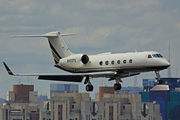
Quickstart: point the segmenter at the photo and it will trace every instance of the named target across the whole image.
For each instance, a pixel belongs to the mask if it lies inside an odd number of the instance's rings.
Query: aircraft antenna
[[[171,70],[169,66],[168,69],[168,77],[171,77]],[[169,42],[169,60],[168,60],[170,64],[170,40]]]

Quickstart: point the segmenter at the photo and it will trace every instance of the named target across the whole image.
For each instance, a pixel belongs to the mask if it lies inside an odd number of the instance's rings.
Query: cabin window
[[[101,61],[100,60],[99,65],[103,65],[103,62]]]
[[[107,65],[110,63],[107,61],[104,63]]]
[[[152,57],[149,53],[148,58],[152,58]]]
[[[126,60],[123,60],[123,63],[126,64]]]
[[[114,61],[111,61],[111,64],[114,65]]]
[[[132,63],[132,59],[131,60],[130,58],[129,63]]]
[[[118,59],[117,64],[120,64],[120,60],[119,61]]]

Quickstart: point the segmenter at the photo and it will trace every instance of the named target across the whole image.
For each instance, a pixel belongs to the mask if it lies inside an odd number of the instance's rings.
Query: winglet
[[[15,75],[13,73],[6,64],[4,61],[3,63],[9,75]]]

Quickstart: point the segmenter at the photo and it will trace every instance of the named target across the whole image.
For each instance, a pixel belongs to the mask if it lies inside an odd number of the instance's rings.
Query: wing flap
[[[49,75],[40,75],[38,78],[38,79],[47,80],[61,81],[70,82],[80,82],[84,79],[83,78],[82,76],[71,76],[65,75],[67,76],[55,75],[57,76]]]

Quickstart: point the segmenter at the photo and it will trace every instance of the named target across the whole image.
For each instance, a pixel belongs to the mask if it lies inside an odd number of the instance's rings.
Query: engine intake
[[[86,55],[82,55],[81,60],[82,63],[84,64],[88,64],[89,60],[89,57]]]

